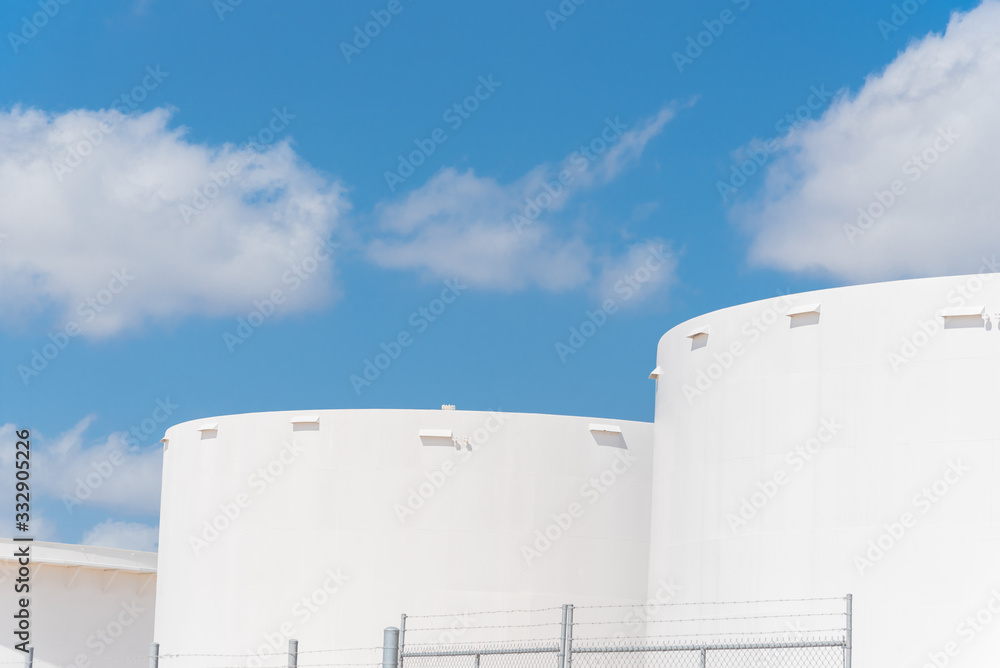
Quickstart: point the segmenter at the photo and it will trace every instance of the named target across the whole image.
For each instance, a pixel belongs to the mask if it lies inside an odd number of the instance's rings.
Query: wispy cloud
[[[449,168],[441,170],[424,185],[400,200],[381,205],[376,213],[381,235],[369,244],[368,253],[373,262],[386,268],[416,271],[430,280],[454,276],[476,287],[509,291],[533,287],[554,291],[581,287],[594,277],[595,252],[583,233],[566,233],[567,206],[578,194],[610,183],[638,161],[651,140],[660,134],[676,112],[671,105],[632,127],[617,118],[607,118],[592,137],[558,163],[539,165],[510,183]]]

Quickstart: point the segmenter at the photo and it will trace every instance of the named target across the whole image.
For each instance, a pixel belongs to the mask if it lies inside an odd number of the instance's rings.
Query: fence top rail
[[[509,654],[548,653],[557,653],[561,650],[558,646],[535,647],[525,647],[519,648],[515,647],[501,648],[481,648],[454,650],[427,651],[411,652],[405,651],[400,655],[404,658],[425,657],[456,656],[498,655]]]

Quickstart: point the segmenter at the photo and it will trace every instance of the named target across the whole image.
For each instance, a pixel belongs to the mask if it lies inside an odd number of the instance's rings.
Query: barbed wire
[[[276,651],[244,653],[181,653],[159,654],[158,658],[162,659],[166,658],[211,657],[242,657],[287,656],[291,654],[295,655],[317,653],[321,653],[365,651],[381,650],[383,646],[377,646],[373,647],[345,648],[314,649],[310,650],[299,650],[295,652],[281,651]],[[140,657],[122,657],[122,659],[138,659],[149,658],[149,656],[144,656]]]
[[[314,653],[335,652],[364,651],[382,650],[383,646],[378,646],[374,647],[354,648],[321,649],[313,650],[300,650],[295,654],[307,654]]]
[[[526,613],[544,612],[548,611],[561,610],[562,606],[549,607],[530,609],[521,609],[495,610],[471,612],[443,614],[411,615],[406,615],[406,619],[429,618],[456,617],[478,615]]]
[[[645,607],[648,605],[654,605],[666,607],[677,606],[708,605],[739,605],[744,604],[806,602],[829,601],[846,601],[846,597],[820,597],[818,598],[788,599],[764,599],[754,600],[732,601],[690,602],[652,602],[632,604],[612,604],[590,605],[574,605],[574,610],[588,609]]]
[[[797,613],[775,614],[755,615],[720,617],[690,618],[664,620],[645,620],[645,623],[676,623],[691,622],[714,621],[726,621],[760,619],[787,618],[814,617],[823,616],[838,616],[845,615],[845,612],[831,612],[827,613]],[[604,625],[615,624],[619,625],[624,622],[618,620],[612,621],[590,621],[582,622],[574,620],[574,626],[581,625]]]
[[[553,622],[546,622],[531,624],[512,625],[508,624],[501,624],[485,626],[466,626],[456,627],[452,626],[444,627],[425,627],[411,628],[407,626],[405,630],[407,633],[421,631],[429,631],[446,630],[450,631],[463,630],[461,631],[470,630],[494,629],[503,628],[507,629],[514,628],[533,628],[547,626],[561,626],[561,621],[555,621]]]

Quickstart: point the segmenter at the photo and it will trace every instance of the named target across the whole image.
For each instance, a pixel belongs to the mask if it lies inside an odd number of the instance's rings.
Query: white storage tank
[[[34,650],[34,667],[39,668],[120,668],[127,665],[146,665],[153,636],[157,555],[153,553],[35,541],[29,543],[0,538],[0,616],[6,624],[0,643],[0,664],[23,665],[26,655],[15,647],[21,641],[12,634],[22,595],[14,591],[21,575],[20,550],[30,544],[30,590],[27,594],[30,623],[30,643]]]
[[[698,601],[817,597],[854,594],[854,658],[858,666],[988,665],[1000,655],[1000,484],[1000,274],[898,281],[775,297],[702,315],[669,330],[658,345],[650,583],[670,576],[680,585],[678,601]]]
[[[260,413],[207,418],[173,426],[165,433],[156,638],[166,654],[238,653],[226,665],[281,665],[288,637],[298,639],[301,650],[377,646],[383,628],[400,623],[400,613],[444,613],[458,616],[467,611],[538,608],[570,602],[634,603],[645,600],[648,550],[652,424],[618,420],[452,410],[327,410]],[[559,635],[557,626],[522,629],[465,629],[444,639],[463,641]],[[214,665],[192,656],[186,665]],[[511,624],[511,618],[493,618],[495,625]],[[446,627],[458,624],[448,617],[439,621]],[[179,657],[168,668],[185,666]]]

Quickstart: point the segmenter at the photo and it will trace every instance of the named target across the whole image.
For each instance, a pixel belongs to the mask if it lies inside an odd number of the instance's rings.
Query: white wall
[[[855,595],[855,665],[923,666],[931,655],[952,665],[988,665],[1000,654],[1000,612],[1000,454],[1000,274],[895,282],[806,293],[733,307],[695,318],[670,330],[659,342],[651,544],[650,583],[671,576],[680,585],[680,601]],[[941,310],[960,306],[985,305],[990,321],[974,318],[951,322],[978,327],[942,328]],[[820,302],[820,316],[803,316],[803,326],[791,327],[789,308]],[[693,346],[687,334],[705,325],[711,329],[705,347]]]
[[[34,666],[41,668],[76,666],[80,668],[120,668],[126,665],[146,665],[149,661],[124,662],[123,657],[148,657],[154,623],[156,554],[41,542],[32,542],[31,547],[31,590],[30,594],[31,644],[35,647]],[[0,663],[24,661],[24,654],[14,649],[13,622],[19,596],[14,593],[14,580],[18,577],[15,550],[24,544],[0,538],[0,616],[4,621],[0,643]]]
[[[327,410],[249,414],[197,420],[167,430],[161,512],[156,638],[166,653],[270,651],[269,638],[283,651],[288,635],[300,640],[302,649],[377,646],[384,626],[398,625],[400,613],[455,613],[487,609],[543,607],[566,603],[644,601],[647,570],[652,424],[614,420],[488,412],[395,410]],[[535,556],[525,554],[557,514],[566,523],[571,504],[579,504],[579,515],[564,532],[553,524],[548,531],[563,534]],[[293,431],[291,417],[318,415],[317,431]],[[423,429],[452,430],[462,449],[457,450],[451,440],[418,437]],[[591,433],[589,423],[617,424],[622,436]],[[516,631],[460,634],[459,641],[503,637]],[[411,514],[408,499],[422,484],[426,497]],[[538,637],[558,636],[558,626],[526,631]],[[203,438],[198,428],[214,423],[218,428],[214,438]],[[301,601],[314,595],[318,603],[312,612]],[[439,632],[420,637],[423,642],[438,640]],[[222,530],[207,528],[214,521]]]

